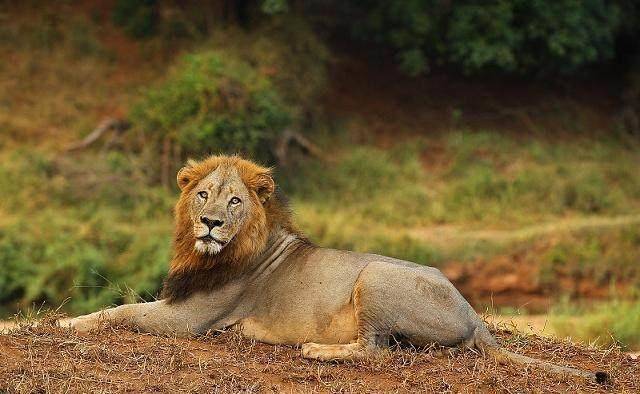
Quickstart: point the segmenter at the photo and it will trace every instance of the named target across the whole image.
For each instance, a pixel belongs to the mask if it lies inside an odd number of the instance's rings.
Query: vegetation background
[[[628,348],[640,348],[640,8],[635,1],[578,0],[406,1],[162,1],[80,1],[0,1],[0,319],[21,311],[61,305],[68,313],[84,313],[112,304],[152,299],[158,294],[169,260],[175,173],[186,159],[222,152],[238,152],[275,167],[279,186],[288,196],[301,229],[320,245],[386,254],[441,268],[480,312],[542,315],[555,334],[604,344],[615,341]],[[105,126],[102,134],[90,134],[100,124]]]

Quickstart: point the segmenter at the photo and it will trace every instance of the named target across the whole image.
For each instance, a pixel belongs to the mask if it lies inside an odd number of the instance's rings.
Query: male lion
[[[337,360],[361,358],[389,345],[391,337],[420,347],[434,344],[477,348],[500,359],[535,365],[551,372],[604,381],[606,373],[593,373],[559,366],[512,353],[500,348],[482,321],[463,297],[439,270],[388,257],[322,248],[314,245],[295,229],[285,204],[274,195],[275,186],[270,170],[236,156],[212,156],[200,162],[190,161],[176,176],[181,193],[175,209],[176,222],[173,257],[160,301],[124,305],[60,322],[82,331],[98,328],[102,321],[130,324],[146,332],[181,335],[200,334],[210,330],[233,328],[256,340],[273,344],[301,344],[303,357],[321,360]]]

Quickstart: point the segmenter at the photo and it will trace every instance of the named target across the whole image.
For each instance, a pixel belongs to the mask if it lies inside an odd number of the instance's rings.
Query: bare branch
[[[320,159],[324,159],[323,151],[316,145],[303,135],[290,129],[286,129],[277,143],[274,149],[275,156],[281,166],[285,166],[287,163],[289,146],[293,143],[299,146],[302,150],[305,153]]]
[[[97,141],[107,132],[111,130],[118,132],[124,131],[130,127],[130,123],[125,120],[108,117],[101,122],[95,129],[82,140],[73,144],[66,148],[67,152],[74,151],[84,149],[91,145]]]

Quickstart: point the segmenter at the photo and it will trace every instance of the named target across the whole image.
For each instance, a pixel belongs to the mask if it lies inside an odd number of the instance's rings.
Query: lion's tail
[[[596,383],[603,384],[609,381],[609,377],[608,373],[601,371],[595,373],[574,368],[561,366],[545,361],[518,354],[507,350],[500,347],[484,325],[477,328],[474,337],[474,343],[475,347],[482,351],[482,352],[495,358],[497,362],[505,364],[510,362],[525,366],[532,366],[557,375],[565,377],[575,377]]]

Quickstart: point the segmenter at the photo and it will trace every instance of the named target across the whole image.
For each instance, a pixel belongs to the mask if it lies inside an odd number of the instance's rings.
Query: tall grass
[[[445,144],[453,159],[447,169],[436,176],[434,181],[443,185],[440,195],[443,208],[439,218],[444,222],[461,221],[525,224],[559,216],[599,214],[614,215],[640,211],[640,179],[633,175],[640,164],[640,159],[636,153],[637,146],[627,146],[614,138],[604,141],[577,137],[571,141],[549,141],[511,137],[489,132],[456,132],[447,137]]]

